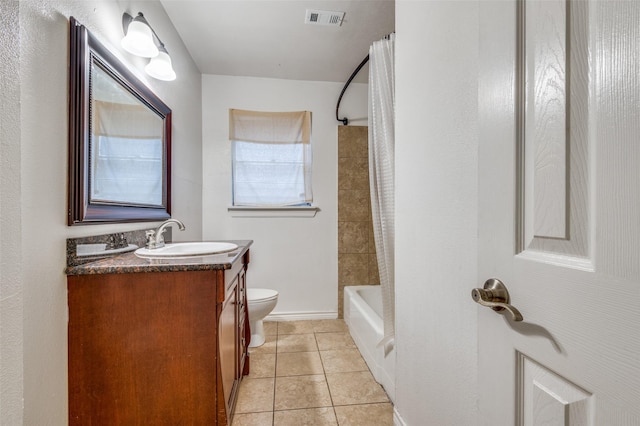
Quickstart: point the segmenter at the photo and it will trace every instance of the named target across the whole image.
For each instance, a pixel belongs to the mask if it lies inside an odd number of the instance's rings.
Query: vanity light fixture
[[[148,75],[159,80],[170,81],[175,80],[176,74],[173,69],[171,59],[164,45],[156,33],[140,11],[135,18],[125,12],[122,18],[123,29],[125,36],[121,42],[122,47],[128,52],[140,57],[151,58],[145,69]]]
[[[123,18],[123,27],[125,35],[121,42],[121,46],[130,53],[140,57],[151,58],[157,56],[159,51],[153,39],[152,29],[140,11],[134,19],[130,14],[124,13]]]
[[[146,73],[157,79],[167,81],[171,81],[176,79],[176,74],[172,67],[171,59],[166,49],[162,43],[159,48],[159,53],[156,57],[152,58],[145,68]]]

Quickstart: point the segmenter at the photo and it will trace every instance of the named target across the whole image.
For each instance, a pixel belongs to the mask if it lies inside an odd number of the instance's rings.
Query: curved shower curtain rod
[[[369,60],[369,55],[367,55],[362,61],[356,68],[351,75],[345,84],[339,96],[336,107],[336,120],[342,122],[344,125],[348,125],[349,121],[347,117],[340,119],[339,116],[339,108],[341,100],[346,90],[354,78],[362,68]],[[396,34],[393,32],[384,36],[383,39],[388,40],[392,34]]]
[[[353,79],[367,62],[368,62],[369,58],[368,54],[363,60],[357,67],[351,75],[344,86],[339,96],[336,107],[336,120],[341,121],[344,125],[348,125],[349,121],[347,117],[345,117],[342,119],[339,118],[339,108],[341,100],[347,88],[350,84]]]

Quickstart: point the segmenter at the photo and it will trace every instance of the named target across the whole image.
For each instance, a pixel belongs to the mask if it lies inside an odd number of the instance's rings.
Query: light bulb
[[[121,40],[121,46],[128,52],[141,57],[152,58],[158,55],[159,51],[154,42],[151,28],[144,22],[137,17],[129,24],[126,36]]]
[[[166,51],[165,52],[163,48],[156,57],[152,58],[148,64],[146,65],[145,70],[150,76],[160,80],[171,81],[176,79],[176,74],[172,67],[172,62],[170,57]]]

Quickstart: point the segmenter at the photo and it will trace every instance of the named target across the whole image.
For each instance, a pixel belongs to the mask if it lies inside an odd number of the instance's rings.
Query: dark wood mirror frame
[[[69,153],[68,186],[68,225],[154,221],[170,218],[171,186],[171,110],[84,27],[70,16],[70,58],[69,81]],[[151,111],[161,117],[163,138],[162,185],[162,204],[139,204],[116,201],[102,201],[94,202],[91,198],[91,118],[92,95],[91,90],[91,66],[95,61],[104,71]]]

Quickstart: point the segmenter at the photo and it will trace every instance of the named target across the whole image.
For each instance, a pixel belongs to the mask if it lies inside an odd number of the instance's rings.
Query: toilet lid
[[[276,298],[278,296],[278,292],[274,290],[270,289],[252,288],[247,288],[247,299],[251,301],[270,299]]]

